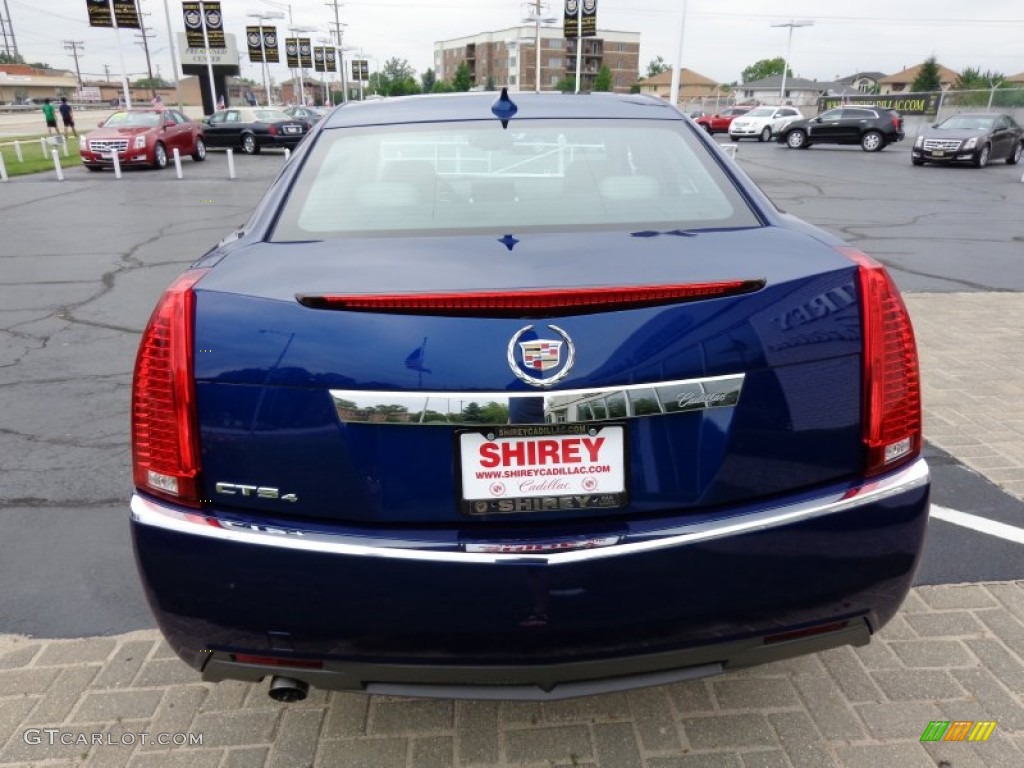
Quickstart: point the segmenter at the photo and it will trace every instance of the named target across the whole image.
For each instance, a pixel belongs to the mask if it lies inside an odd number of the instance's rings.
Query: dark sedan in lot
[[[312,122],[304,118],[295,118],[278,109],[257,107],[251,108],[246,107],[220,110],[204,119],[207,145],[211,147],[238,148],[246,154],[257,154],[264,148],[295,148],[312,128]]]
[[[922,449],[920,384],[914,333],[899,292],[885,269],[856,248],[777,209],[700,128],[664,100],[638,95],[468,94],[396,98],[352,104],[327,116],[280,173],[248,222],[193,264],[161,297],[140,342],[133,383],[131,532],[144,591],[170,646],[208,681],[270,679],[270,695],[281,701],[301,700],[310,685],[375,693],[448,697],[555,699],[685,680],[847,644],[863,645],[894,615],[911,586],[925,536],[930,483]]]
[[[307,121],[314,124],[320,120],[327,114],[328,110],[324,108],[300,106],[294,105],[283,108],[283,112],[293,118]]]
[[[926,129],[915,141],[911,157],[912,165],[919,166],[926,163],[949,164],[960,162],[971,163],[980,169],[992,161],[1003,160],[1008,164],[1017,164],[1024,153],[1024,131],[1009,114],[987,113],[963,113],[955,115]]]

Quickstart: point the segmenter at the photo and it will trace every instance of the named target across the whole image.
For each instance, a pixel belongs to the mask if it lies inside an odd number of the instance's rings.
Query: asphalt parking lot
[[[315,692],[301,706],[272,703],[262,685],[200,684],[157,636],[135,580],[125,521],[130,482],[127,409],[134,347],[156,298],[177,273],[244,220],[285,159],[282,152],[235,158],[237,178],[229,181],[225,153],[212,151],[204,164],[183,160],[184,180],[167,171],[126,171],[121,179],[71,166],[60,183],[49,173],[0,184],[4,231],[0,257],[0,471],[0,766],[52,764],[155,766],[348,765],[352,766],[537,765],[646,766],[1020,766],[1024,757],[1024,544],[933,516],[922,577],[901,613],[867,649],[844,649],[697,682],[552,704],[422,701]],[[906,144],[872,154],[840,146],[793,151],[772,144],[740,143],[737,160],[782,208],[839,234],[890,266],[906,296],[920,341],[936,505],[1020,530],[1024,525],[1024,294],[1022,167],[911,168]],[[986,743],[921,743],[922,731],[935,720],[996,721]],[[140,733],[202,734],[203,744],[141,744]],[[79,735],[102,734],[101,744],[80,743]]]

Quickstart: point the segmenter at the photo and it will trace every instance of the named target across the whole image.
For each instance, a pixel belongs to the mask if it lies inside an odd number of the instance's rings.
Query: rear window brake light
[[[764,287],[766,280],[758,279],[720,281],[704,283],[500,291],[377,294],[297,294],[296,300],[306,308],[403,314],[495,317],[562,316],[631,309],[740,295],[757,291]]]

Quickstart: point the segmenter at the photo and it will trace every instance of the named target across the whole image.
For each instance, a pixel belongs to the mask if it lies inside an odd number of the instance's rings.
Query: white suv
[[[760,106],[733,120],[729,127],[730,140],[737,141],[742,138],[756,138],[763,142],[771,140],[774,134],[782,130],[790,123],[803,117],[801,113],[794,107],[782,107]]]

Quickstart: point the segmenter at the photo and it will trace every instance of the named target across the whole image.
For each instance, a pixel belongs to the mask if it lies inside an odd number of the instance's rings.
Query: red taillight
[[[276,125],[272,124],[268,124],[268,132],[272,135],[276,135],[278,131]]]
[[[859,283],[864,342],[863,383],[863,436],[867,453],[866,474],[871,475],[887,471],[910,460],[920,453],[922,438],[922,421],[919,364],[915,340],[910,318],[898,289],[884,267],[855,248],[840,246],[839,251],[859,265]]]
[[[764,279],[703,283],[639,286],[469,292],[386,294],[368,295],[296,295],[298,302],[310,308],[407,314],[507,317],[528,316],[540,313],[547,317],[638,308],[693,300],[725,297],[756,291],[764,286]]]
[[[156,307],[142,336],[135,365],[132,396],[132,442],[133,476],[136,487],[158,496],[193,507],[199,507],[198,478],[200,468],[193,374],[193,334],[194,296],[192,288],[207,270],[193,270],[182,275],[166,290]]]

